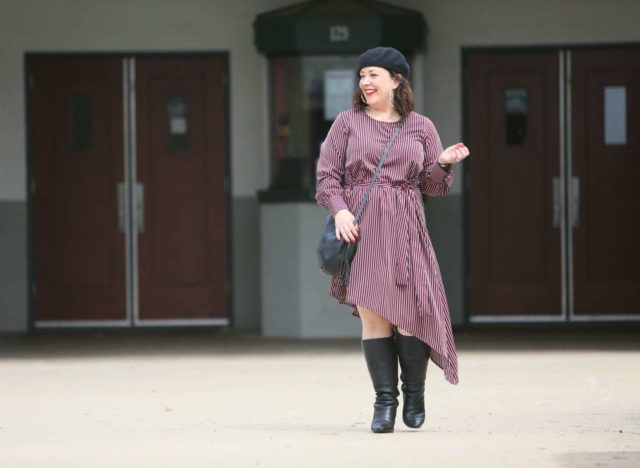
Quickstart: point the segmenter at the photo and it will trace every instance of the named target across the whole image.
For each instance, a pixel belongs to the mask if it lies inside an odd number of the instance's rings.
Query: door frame
[[[231,162],[230,73],[230,52],[225,50],[210,50],[206,51],[160,51],[156,52],[142,51],[112,52],[25,52],[23,58],[25,113],[27,212],[27,280],[28,330],[59,328],[123,328],[233,326],[233,296],[232,267],[233,261],[232,212],[231,195],[232,191]],[[34,135],[33,128],[33,72],[32,61],[39,58],[59,59],[77,59],[116,58],[122,61],[123,84],[124,166],[125,225],[126,237],[125,241],[126,309],[126,319],[114,321],[49,321],[36,323],[35,304],[36,291],[35,284],[34,208],[33,149],[32,139]],[[132,231],[133,215],[131,208],[135,202],[135,196],[131,188],[135,182],[135,101],[135,84],[130,80],[136,78],[129,64],[133,59],[146,57],[161,58],[213,58],[222,59],[224,63],[224,112],[226,117],[225,174],[224,201],[227,232],[228,263],[226,272],[227,315],[226,319],[159,320],[155,321],[140,320],[137,313],[139,292],[137,282],[137,238]]]
[[[470,305],[470,257],[469,253],[470,237],[469,223],[470,189],[470,166],[468,160],[463,161],[464,172],[463,189],[463,255],[464,293],[463,303],[465,324],[526,323],[564,323],[605,322],[614,323],[619,322],[640,321],[640,314],[626,315],[574,315],[573,268],[573,250],[571,220],[573,213],[569,197],[572,162],[571,90],[571,52],[577,50],[612,49],[638,49],[640,42],[626,42],[624,43],[589,44],[553,44],[541,46],[467,46],[461,48],[461,73],[460,77],[462,109],[462,133],[463,141],[468,141],[469,134],[469,56],[477,52],[503,53],[508,52],[522,52],[557,51],[559,56],[559,86],[560,176],[561,282],[562,297],[561,302],[562,312],[560,316],[528,316],[524,315],[472,317]]]

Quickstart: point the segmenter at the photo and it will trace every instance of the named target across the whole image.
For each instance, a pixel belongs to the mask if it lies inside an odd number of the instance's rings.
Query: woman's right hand
[[[342,209],[336,213],[335,217],[336,235],[336,239],[342,239],[348,243],[354,243],[358,240],[359,232],[359,227],[354,224],[355,217],[348,209]]]

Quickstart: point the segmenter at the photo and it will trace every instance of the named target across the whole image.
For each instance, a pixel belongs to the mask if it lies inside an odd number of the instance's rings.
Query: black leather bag
[[[333,215],[328,215],[324,224],[321,238],[317,249],[320,267],[323,273],[332,276],[336,276],[343,279],[344,284],[348,284],[348,279],[350,271],[350,265],[357,249],[357,243],[347,243],[336,238],[335,225],[335,219]]]
[[[335,224],[335,219],[333,215],[328,215],[323,226],[322,233],[317,250],[319,265],[322,272],[328,275],[337,277],[344,285],[348,285],[350,272],[350,266],[357,249],[357,243],[348,243],[341,239],[336,239]],[[355,216],[354,224],[357,225],[372,188],[375,183],[379,172],[387,156],[392,145],[399,133],[404,121],[404,116],[399,122],[378,164]]]

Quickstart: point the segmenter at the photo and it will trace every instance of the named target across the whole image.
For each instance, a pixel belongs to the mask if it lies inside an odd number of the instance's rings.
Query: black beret
[[[390,47],[378,47],[368,50],[359,56],[358,63],[358,71],[362,70],[364,67],[373,66],[381,67],[402,75],[405,79],[409,79],[410,68],[405,58],[402,53],[395,49]]]

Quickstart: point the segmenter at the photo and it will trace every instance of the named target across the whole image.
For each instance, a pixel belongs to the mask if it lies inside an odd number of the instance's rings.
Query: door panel
[[[35,307],[35,322],[118,320],[126,320],[124,237],[118,226],[117,184],[123,180],[122,67],[119,59],[87,59],[35,58],[29,62],[33,78],[32,107],[32,140],[34,233]]]
[[[572,171],[579,179],[579,205],[572,206],[578,215],[577,224],[572,230],[573,246],[574,315],[601,315],[640,314],[640,217],[640,185],[637,181],[640,170],[640,49],[609,50],[581,50],[572,53],[573,88],[572,93],[572,124],[573,134]]]
[[[144,187],[144,230],[138,233],[139,256],[140,320],[168,319],[173,320],[224,318],[228,316],[228,254],[226,192],[226,127],[224,79],[225,63],[223,59],[207,58],[171,59],[141,58],[136,60],[137,114],[138,137],[137,146],[137,166],[138,180]]]
[[[474,155],[469,159],[470,175],[469,189],[470,251],[470,304],[472,317],[493,316],[561,316],[561,268],[559,227],[554,225],[553,177],[559,177],[559,113],[558,52],[504,53],[477,52],[469,56],[468,143]]]

